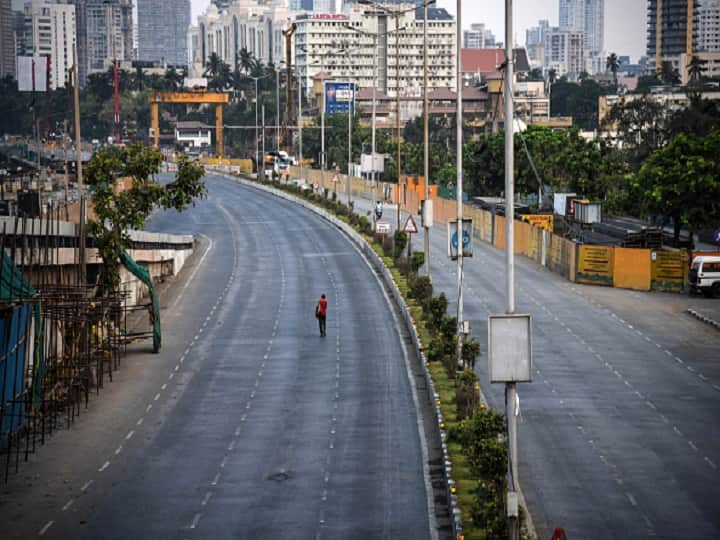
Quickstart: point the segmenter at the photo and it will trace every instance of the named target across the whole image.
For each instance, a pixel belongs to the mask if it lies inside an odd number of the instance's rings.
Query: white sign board
[[[184,78],[184,88],[191,89],[207,89],[208,83],[207,78],[201,77],[197,78]]]
[[[18,79],[18,91],[23,92],[45,92],[47,88],[47,66],[48,58],[45,56],[21,56],[17,57]],[[35,81],[33,85],[33,69]]]
[[[379,221],[377,221],[376,224],[375,229],[376,233],[381,234],[389,234],[391,230],[391,226],[389,222]]]
[[[532,378],[532,345],[531,316],[527,314],[491,315],[488,319],[488,350],[489,372],[491,383],[504,382],[530,382]]]
[[[374,157],[370,154],[361,154],[361,173],[371,173],[373,170],[377,173],[384,173],[384,154],[375,153]]]
[[[461,232],[462,244],[462,257],[472,257],[473,252],[472,249],[473,224],[472,219],[463,219],[462,222]],[[448,256],[452,259],[458,259],[458,240],[459,236],[458,233],[457,220],[448,222],[447,226]]]

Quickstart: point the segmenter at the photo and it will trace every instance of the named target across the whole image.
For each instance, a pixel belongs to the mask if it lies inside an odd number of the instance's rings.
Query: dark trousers
[[[318,321],[319,325],[320,335],[323,336],[326,334],[326,316],[322,315],[318,315]]]

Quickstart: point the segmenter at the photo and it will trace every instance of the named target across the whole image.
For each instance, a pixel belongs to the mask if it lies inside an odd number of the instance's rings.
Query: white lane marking
[[[633,507],[637,507],[637,502],[633,495],[629,492],[625,494]]]
[[[160,393],[157,393],[154,398],[154,401],[158,401],[160,397]]]
[[[699,450],[698,449],[695,444],[691,441],[688,441],[689,446],[695,451]]]
[[[220,468],[225,468],[225,467],[227,463],[227,456],[224,456],[220,464]]]
[[[201,503],[201,506],[206,506],[212,496],[212,492],[210,492],[208,491],[205,495]]]
[[[704,459],[713,469],[717,470],[717,465],[711,460],[706,456]]]
[[[103,472],[110,466],[110,462],[108,461],[106,461],[98,470],[98,472],[102,473]]]
[[[228,451],[233,451],[235,447],[236,442],[233,440],[228,446]]]
[[[171,372],[168,377],[168,380],[172,380],[174,376],[174,372]]]
[[[130,440],[133,436],[135,432],[133,431],[135,430],[130,430],[126,436],[125,438],[126,440]]]
[[[212,486],[216,486],[218,484],[220,477],[220,473],[217,473],[213,480],[212,480],[211,484]]]
[[[197,526],[201,517],[201,514],[199,513],[195,514],[195,515],[189,528],[191,529],[195,529]]]
[[[54,521],[48,521],[39,532],[38,534],[41,536],[43,536],[54,523]]]
[[[650,401],[646,401],[645,404],[654,410],[657,410],[657,407],[651,402]]]
[[[152,404],[148,404],[145,411],[146,411],[146,413],[150,412],[150,411],[152,408]]]
[[[115,451],[114,453],[116,456],[120,454],[122,452],[123,448],[123,447],[121,444]]]
[[[677,435],[682,437],[683,435],[681,431],[676,427],[678,426],[673,426],[673,430]]]
[[[80,491],[83,492],[83,493],[87,491],[90,486],[94,483],[94,480],[89,480],[81,487]]]
[[[161,386],[161,390],[164,391],[167,387],[167,383],[165,383]]]
[[[68,510],[74,503],[74,499],[70,499],[62,508],[62,510],[63,512]]]
[[[205,237],[209,242],[209,244],[198,263],[191,274],[180,293],[173,303],[173,308],[175,308],[180,300],[181,300],[185,292],[188,287],[192,282],[203,263],[208,254],[214,245],[214,241],[210,238],[202,233],[197,233],[201,236]]]
[[[140,426],[141,425],[142,425],[144,421],[144,417],[140,417],[136,423],[136,425]]]

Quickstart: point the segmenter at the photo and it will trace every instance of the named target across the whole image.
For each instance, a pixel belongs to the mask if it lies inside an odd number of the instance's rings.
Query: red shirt
[[[317,307],[318,314],[323,317],[326,316],[327,310],[327,301],[325,298],[321,298],[318,302]]]

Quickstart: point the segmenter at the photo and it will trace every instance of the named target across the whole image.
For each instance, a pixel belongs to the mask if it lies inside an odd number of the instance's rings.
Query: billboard
[[[325,113],[330,114],[341,113],[346,115],[349,111],[354,112],[355,106],[355,83],[347,82],[325,82]]]
[[[46,92],[48,83],[47,76],[49,57],[45,56],[19,56],[17,59],[17,66],[18,74],[17,78],[18,84],[18,90],[21,92]]]

